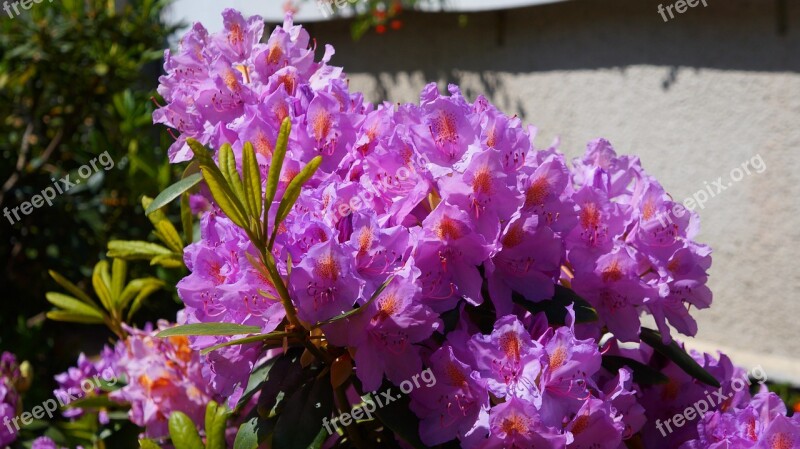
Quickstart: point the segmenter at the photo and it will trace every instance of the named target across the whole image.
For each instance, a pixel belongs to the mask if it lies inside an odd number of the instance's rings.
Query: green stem
[[[352,407],[346,396],[346,387],[349,383],[345,382],[345,383],[334,389],[334,396],[339,413],[350,413]],[[360,449],[366,448],[365,442],[361,435],[356,423],[357,422],[352,422],[348,425],[344,426],[345,432],[355,448]]]

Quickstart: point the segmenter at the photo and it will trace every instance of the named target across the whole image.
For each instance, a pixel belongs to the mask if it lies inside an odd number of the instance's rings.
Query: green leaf
[[[307,449],[320,449],[323,445],[330,435],[324,428],[319,431],[316,437],[308,447]]]
[[[305,350],[300,348],[291,348],[286,353],[276,357],[267,379],[261,387],[257,405],[257,410],[262,418],[280,414],[291,393],[299,389],[308,379],[309,371],[305,371],[300,362]]]
[[[284,381],[292,381],[300,376],[292,376],[288,375],[290,370],[298,367],[299,358],[302,351],[290,348],[288,352],[272,358],[255,368],[250,375],[247,386],[235,408],[237,411],[247,406],[254,395],[261,390],[269,383],[273,384],[273,388],[262,392],[261,399],[267,401],[264,405],[271,410],[275,403],[270,401],[285,387],[282,383]],[[264,414],[268,414],[269,410],[266,410]]]
[[[165,283],[159,279],[155,278],[140,278],[132,281],[127,285],[123,292],[120,302],[120,310],[124,310],[130,303],[130,308],[128,312],[128,321],[130,321],[132,316],[138,311],[145,299],[163,287]]]
[[[193,151],[200,165],[203,176],[215,200],[224,213],[238,226],[244,229],[250,229],[247,227],[246,212],[244,207],[236,196],[222,173],[213,160],[204,146],[192,138],[188,138],[187,143]]]
[[[657,352],[663,355],[673,362],[689,375],[698,380],[708,385],[718,388],[721,386],[718,380],[701,366],[682,348],[674,341],[667,344],[664,343],[661,335],[658,331],[642,327],[640,337],[643,342],[650,346]]]
[[[97,379],[98,385],[101,390],[105,392],[112,392],[123,388],[127,385],[122,378],[116,378],[111,381],[107,381],[101,377]]]
[[[626,357],[610,355],[604,355],[602,358],[602,366],[609,371],[616,374],[623,366],[627,367],[633,372],[633,381],[642,386],[661,384],[667,383],[669,379],[667,376],[651,367],[640,362]]]
[[[273,439],[273,449],[306,449],[313,443],[323,426],[322,420],[331,416],[333,409],[333,390],[328,376],[322,376],[304,385],[290,396],[276,423]]]
[[[141,290],[147,286],[152,285],[161,287],[165,284],[158,279],[150,277],[151,278],[140,278],[132,280],[125,286],[119,298],[120,309],[125,309]]]
[[[196,323],[177,326],[160,331],[157,335],[158,337],[183,336],[223,336],[249,334],[260,332],[261,328],[257,326],[248,326],[230,323]]]
[[[104,308],[109,311],[113,310],[113,299],[110,290],[110,277],[108,271],[108,263],[105,259],[96,264],[93,272],[92,281],[93,287]]]
[[[261,342],[268,340],[275,339],[282,341],[282,339],[290,334],[283,332],[273,332],[273,333],[254,335],[221,343],[201,350],[201,355],[205,355],[209,353],[225,347],[248,344],[250,343]]]
[[[185,414],[181,412],[173,412],[169,419],[169,428],[171,440],[176,449],[204,449],[204,446],[196,427],[193,421]]]
[[[243,229],[248,229],[248,220],[239,199],[235,197],[230,187],[220,175],[217,171],[212,169],[207,166],[202,166],[201,170],[214,199],[225,214],[238,226]]]
[[[164,244],[174,252],[179,254],[183,253],[184,244],[182,239],[173,224],[170,222],[165,213],[160,210],[155,210],[147,216],[156,230],[155,234]],[[147,208],[152,204],[153,200],[146,196],[142,198],[142,206]]]
[[[260,444],[265,441],[274,428],[276,420],[274,418],[265,420],[260,418],[257,414],[253,413],[239,428],[234,443],[234,449],[257,449]]]
[[[169,186],[156,196],[156,197],[145,210],[145,214],[148,215],[160,209],[198,184],[202,181],[203,177],[201,173],[195,173]]]
[[[287,116],[282,122],[270,164],[265,191],[265,204],[264,208],[265,212],[265,219],[275,197],[288,145],[288,141],[291,129],[291,121]]]
[[[105,320],[96,317],[64,311],[51,311],[46,313],[47,318],[56,321],[71,322],[85,324],[103,324]]]
[[[192,244],[194,237],[194,225],[192,213],[190,205],[190,198],[188,193],[184,193],[181,197],[181,220],[183,231],[183,237],[187,244]],[[197,174],[202,177],[201,173]]]
[[[212,401],[207,405],[205,419],[206,445],[206,449],[226,449],[225,433],[227,426],[227,420],[230,414],[226,407]]]
[[[114,402],[106,395],[99,396],[92,396],[78,399],[67,404],[64,408],[82,408],[93,409],[104,408],[119,407],[121,404]]]
[[[181,268],[185,266],[182,258],[178,255],[174,254],[168,255],[161,255],[154,257],[150,261],[150,266],[160,265],[166,268]]]
[[[67,291],[80,300],[92,306],[97,307],[97,303],[82,290],[74,284],[64,277],[58,273],[50,269],[49,273],[51,277],[57,283],[67,290]]]
[[[231,145],[226,143],[221,146],[218,153],[219,167],[224,177],[228,183],[236,197],[244,206],[247,206],[244,193],[243,184],[236,166],[236,160]]]
[[[99,319],[102,323],[103,317],[102,312],[96,308],[85,303],[75,298],[56,292],[48,292],[46,295],[46,299],[52,304],[67,312],[79,315],[84,315],[88,317],[93,317]]]
[[[160,446],[152,440],[146,439],[142,439],[140,440],[139,441],[139,445],[140,449],[162,449],[162,447]]]
[[[575,319],[576,323],[584,323],[596,321],[600,318],[596,311],[589,302],[579,296],[572,289],[559,285],[555,285],[555,292],[553,298],[537,302],[531,302],[518,293],[513,291],[513,301],[531,312],[532,314],[545,313],[550,324],[564,325],[566,321],[567,311],[567,306],[572,305],[575,313]]]
[[[144,241],[131,241],[113,240],[108,243],[108,248],[107,257],[114,258],[121,258],[127,260],[150,260],[158,256],[170,256],[174,254],[171,250],[161,245]]]
[[[164,216],[163,218],[153,223],[156,230],[155,235],[170,248],[174,253],[181,254],[183,253],[184,245],[182,238],[173,224]],[[150,216],[151,219],[157,215],[164,215],[159,211]]]
[[[243,158],[242,165],[244,189],[244,196],[252,217],[256,220],[260,221],[262,210],[262,200],[261,175],[257,160],[253,146],[250,142],[245,142],[243,146]]]
[[[119,303],[126,280],[127,274],[127,263],[122,259],[118,259],[114,258],[112,264],[111,287],[111,295],[114,300],[116,305],[119,306]]]

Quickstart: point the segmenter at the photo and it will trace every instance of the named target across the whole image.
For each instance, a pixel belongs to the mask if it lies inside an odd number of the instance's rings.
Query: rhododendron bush
[[[120,339],[96,358],[81,357],[77,367],[57,378],[62,393],[81,388],[82,381],[110,369],[121,382],[95,391],[64,414],[70,419],[95,415],[101,425],[109,422],[109,411],[121,407],[141,430],[141,447],[211,448],[588,448],[800,448],[800,423],[764,385],[736,388],[747,375],[723,354],[686,353],[676,334],[694,336],[698,328],[689,310],[709,308],[713,297],[706,283],[712,250],[696,240],[699,217],[672,199],[635,156],[620,156],[604,138],[589,142],[583,157],[568,162],[556,146],[534,147],[536,128],[500,111],[481,95],[471,102],[452,84],[444,95],[434,83],[426,86],[415,104],[371,103],[350,89],[343,69],[330,64],[334,48],[316,49],[307,32],[288,17],[263,43],[264,21],[225,10],[223,31],[213,35],[197,23],[183,37],[176,52],[167,51],[159,91],[163,100],[153,120],[174,130],[169,160],[186,166],[184,178],[144,205],[162,243],[115,241],[108,245],[113,264],[99,263],[92,281],[100,304],[54,273],[71,295],[51,294],[55,319],[109,324]],[[185,307],[174,320],[137,330],[124,322],[163,281],[153,278],[125,280],[126,264],[139,260],[189,271],[176,287]],[[722,398],[692,422],[663,424],[718,390]],[[180,197],[183,233],[168,221],[162,209]],[[0,383],[1,414],[10,414],[17,395],[7,383]],[[656,328],[641,325],[646,314]]]

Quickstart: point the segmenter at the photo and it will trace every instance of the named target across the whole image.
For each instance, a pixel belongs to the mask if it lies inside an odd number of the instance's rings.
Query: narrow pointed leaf
[[[289,137],[291,129],[291,121],[288,117],[283,120],[271,159],[265,191],[265,207],[264,205],[265,215],[269,211],[276,194],[285,157],[287,150]]]
[[[81,289],[74,284],[70,281],[58,273],[50,269],[49,273],[51,277],[57,283],[78,299],[90,305],[95,307],[97,306],[96,302]]]
[[[163,287],[165,283],[159,279],[155,278],[140,278],[132,281],[127,285],[123,292],[120,302],[120,310],[124,310],[130,305],[128,316],[128,321],[138,311],[145,299]]]
[[[166,268],[181,268],[185,266],[185,265],[181,256],[177,254],[171,254],[167,255],[160,255],[155,257],[150,260],[150,266],[160,265]]]
[[[174,327],[160,331],[157,335],[158,337],[183,336],[215,336],[238,335],[257,333],[261,331],[261,328],[257,326],[250,326],[228,323],[197,323],[195,324],[188,324]]]
[[[223,175],[231,187],[232,191],[243,205],[247,206],[245,199],[242,181],[236,166],[236,160],[230,144],[223,144],[220,148],[218,153],[219,161],[219,167]]]
[[[244,229],[247,229],[246,213],[244,207],[234,193],[231,187],[220,169],[214,162],[210,155],[204,146],[194,139],[188,138],[187,143],[193,151],[200,165],[203,176],[215,200],[224,213],[238,226]]]
[[[104,324],[104,319],[82,314],[78,314],[71,312],[58,310],[60,311],[51,311],[46,313],[47,318],[56,321],[71,322],[85,324]]]
[[[156,230],[155,234],[167,247],[178,254],[182,254],[184,246],[183,240],[164,212],[160,210],[156,210],[147,216]],[[146,208],[152,204],[153,200],[146,196],[142,198],[142,205]]]
[[[122,259],[113,259],[112,265],[111,286],[111,293],[116,305],[119,305],[121,295],[126,282],[127,272],[127,263]]]
[[[652,329],[641,327],[640,339],[659,353],[663,355],[673,362],[688,374],[694,378],[708,385],[719,388],[720,384],[718,380],[701,366],[682,348],[674,341],[664,345],[661,334],[657,331]]]
[[[246,200],[253,218],[260,220],[263,206],[262,199],[261,178],[261,174],[253,146],[250,142],[246,142],[243,146],[243,153],[242,168],[243,174],[244,192]]]
[[[201,350],[201,355],[205,355],[209,353],[225,347],[248,344],[252,343],[269,341],[270,340],[274,340],[282,344],[282,340],[290,334],[279,332],[273,332],[275,333],[261,334],[232,340],[215,345]]]
[[[174,225],[165,217],[163,219],[154,224],[157,237],[170,249],[175,253],[182,254],[184,249],[184,242]],[[152,216],[157,214],[153,214]]]
[[[99,298],[101,303],[105,309],[109,311],[113,310],[113,303],[111,295],[108,268],[108,262],[104,260],[97,263],[95,266],[92,278],[92,283],[96,293]]]
[[[114,258],[121,258],[127,260],[150,260],[154,257],[172,255],[173,253],[171,250],[161,245],[144,241],[133,241],[113,240],[108,243],[108,248],[107,257]]]
[[[216,171],[204,165],[201,169],[204,177],[215,200],[225,214],[238,226],[247,230],[248,221],[242,205],[238,198],[234,196],[234,194],[231,189],[219,175]]]
[[[103,319],[103,315],[101,311],[90,305],[75,298],[56,292],[47,292],[46,297],[47,301],[59,308],[71,313],[97,318],[101,320]]]
[[[198,184],[203,180],[202,174],[198,173],[194,173],[171,185],[161,192],[156,197],[145,210],[145,214],[149,215],[160,209]]]
[[[192,244],[194,237],[194,225],[190,202],[190,197],[188,193],[184,193],[181,197],[181,220],[183,231],[183,239],[188,244]],[[202,178],[202,172],[197,174]]]
[[[103,395],[99,396],[88,396],[77,399],[64,406],[67,408],[90,408],[94,409],[112,407],[119,407],[120,404],[113,402],[108,396]]]

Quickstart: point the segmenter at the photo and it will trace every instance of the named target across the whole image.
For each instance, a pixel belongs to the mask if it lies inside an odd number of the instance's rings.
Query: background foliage
[[[44,205],[12,226],[4,216],[0,225],[0,283],[3,301],[0,317],[0,349],[12,350],[35,366],[35,382],[26,402],[33,403],[51,397],[52,376],[73,363],[78,351],[95,352],[108,340],[108,332],[99,326],[81,327],[44,320],[44,312],[50,308],[43,293],[58,288],[47,274],[52,268],[86,289],[94,265],[106,251],[107,241],[115,237],[150,240],[152,227],[141,209],[140,196],[161,190],[173,176],[165,152],[171,137],[152,124],[153,97],[168,36],[175,30],[161,21],[165,0],[133,0],[117,11],[114,1],[63,1],[37,4],[12,19],[3,14],[0,29],[0,209],[16,207],[70,172],[74,181],[76,169],[107,150],[116,165],[109,171],[100,170],[87,182],[56,198],[52,207]],[[178,303],[169,299],[173,292],[166,292],[156,308],[143,311],[142,320],[174,315]],[[131,270],[152,271],[145,265]]]

